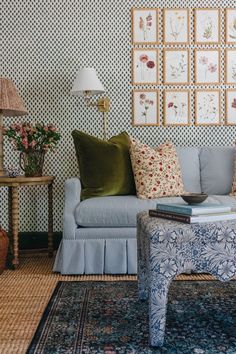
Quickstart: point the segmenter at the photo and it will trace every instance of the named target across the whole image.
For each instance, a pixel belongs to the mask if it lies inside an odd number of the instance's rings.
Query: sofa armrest
[[[63,238],[68,239],[75,239],[75,231],[77,227],[77,225],[75,219],[75,210],[76,206],[80,203],[81,185],[80,179],[76,178],[72,178],[65,181],[65,202],[64,206],[63,225]]]

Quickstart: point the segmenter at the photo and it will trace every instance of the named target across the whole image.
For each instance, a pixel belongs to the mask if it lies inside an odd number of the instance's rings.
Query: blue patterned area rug
[[[169,295],[165,344],[161,349],[150,348],[148,344],[148,310],[147,303],[138,300],[136,282],[73,282],[59,282],[44,313],[27,353],[62,354],[93,354],[97,353],[114,354],[147,354],[151,353],[206,354],[236,353],[236,281],[224,283],[216,281],[175,281],[171,284]]]

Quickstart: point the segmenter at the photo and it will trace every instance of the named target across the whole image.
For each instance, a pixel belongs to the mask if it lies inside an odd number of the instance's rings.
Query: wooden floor
[[[98,276],[89,275],[87,276],[64,276],[52,273],[53,259],[49,259],[46,255],[35,256],[23,255],[20,260],[20,267],[16,270],[6,270],[0,277],[0,354],[7,354],[15,353],[20,354],[25,353],[28,345],[34,333],[45,307],[48,302],[58,280],[71,281],[71,280],[84,281],[117,281],[121,280],[132,281],[136,281],[136,276],[108,276],[110,275]],[[209,275],[180,275],[177,280],[211,280],[215,279]]]

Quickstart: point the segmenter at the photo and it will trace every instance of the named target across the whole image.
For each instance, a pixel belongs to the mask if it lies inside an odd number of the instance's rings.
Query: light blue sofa
[[[62,274],[135,274],[137,270],[136,237],[136,215],[139,211],[155,208],[157,200],[142,200],[134,196],[113,196],[92,198],[81,202],[80,197],[81,186],[79,178],[73,178],[66,181],[65,186],[65,198],[64,219],[63,238],[57,253],[53,270]],[[230,197],[233,176],[235,148],[231,147],[177,147],[181,167],[185,190],[191,192],[204,192],[210,195],[205,203],[227,204],[236,207],[236,197]],[[158,202],[177,202],[181,197],[158,198]]]

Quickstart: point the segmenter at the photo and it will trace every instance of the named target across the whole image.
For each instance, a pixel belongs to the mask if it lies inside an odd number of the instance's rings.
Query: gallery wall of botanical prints
[[[111,136],[125,130],[130,134],[151,145],[156,145],[170,139],[178,146],[225,145],[232,145],[235,139],[236,127],[232,125],[226,125],[225,104],[225,89],[236,89],[234,84],[223,84],[226,80],[224,75],[225,65],[225,49],[235,49],[235,44],[225,43],[225,8],[235,8],[235,0],[147,0],[121,0],[116,2],[109,0],[39,0],[35,1],[23,0],[1,0],[2,17],[1,22],[1,49],[3,54],[0,61],[1,76],[11,77],[17,87],[29,112],[28,116],[16,118],[4,118],[4,124],[19,121],[41,120],[46,123],[53,122],[58,126],[63,136],[56,154],[46,154],[44,174],[52,174],[56,176],[54,191],[54,228],[58,231],[62,230],[62,225],[64,194],[64,182],[67,178],[78,176],[78,170],[71,133],[76,128],[102,138],[102,115],[96,110],[85,106],[82,98],[71,96],[70,92],[78,69],[84,67],[94,67],[111,100],[111,108],[108,118],[108,135]],[[43,231],[47,229],[47,192],[45,187],[22,188],[20,192],[20,230],[25,231]],[[194,93],[196,88],[201,90],[206,87],[220,91],[221,105],[221,125],[195,125]],[[194,85],[194,49],[220,49],[220,84],[202,85]],[[220,43],[197,45],[194,41],[194,8],[220,9]],[[132,44],[132,8],[145,8],[158,9],[158,43]],[[158,117],[160,125],[146,126],[139,120],[133,126],[133,89],[158,90],[160,102]],[[148,68],[151,80],[156,69],[158,82],[145,85],[132,83],[132,48],[141,49],[145,48],[153,50],[145,53],[148,57]],[[165,69],[166,77],[164,78],[163,65],[164,49],[184,49],[178,52],[166,50],[167,65],[173,56],[189,55],[190,68],[189,83],[182,85],[177,84],[169,69]],[[181,30],[187,13],[182,11],[180,22],[181,31],[179,35],[184,44],[168,44],[177,34],[171,34],[170,20],[174,8],[189,8],[190,28],[190,44],[186,44],[186,31]],[[214,67],[218,51],[212,53],[199,52],[199,59],[206,56],[209,61],[202,60],[198,79],[203,80],[205,74],[213,80],[218,80],[218,72]],[[177,94],[183,104],[183,116],[174,100],[173,93],[166,92],[166,104],[171,113],[164,126],[163,103],[164,89],[188,90]],[[4,140],[5,164],[18,166],[19,153],[12,150],[12,146]],[[0,189],[0,220],[7,229],[7,189]],[[187,91],[190,91],[190,125],[169,125],[169,124],[186,122]],[[156,124],[156,116],[151,122],[149,114],[155,107],[155,91],[148,99],[153,102],[147,110],[148,122]],[[140,29],[147,30],[147,35],[152,37],[155,26],[153,14],[151,27],[144,22]],[[163,36],[164,8],[168,9],[166,25],[166,44]],[[158,52],[157,67],[152,67],[155,58],[156,48]],[[143,31],[137,34],[136,42],[143,36]],[[213,16],[214,36],[217,24]],[[144,66],[146,60],[144,56],[140,64]],[[229,96],[229,103],[233,102],[234,96]],[[199,28],[198,36],[203,36]],[[204,100],[199,94],[200,103]],[[230,110],[236,110],[231,104]],[[171,80],[171,84],[163,83]],[[141,100],[147,100],[142,95]],[[137,76],[136,81],[142,79]],[[136,98],[140,100],[138,92]],[[186,80],[183,74],[181,79]],[[144,102],[140,109],[145,107]],[[21,13],[19,20],[19,8]]]
[[[132,75],[133,95],[133,126],[144,125],[185,126],[193,124],[197,126],[232,125],[236,125],[236,65],[236,8],[228,8],[223,10],[219,8],[133,8],[132,13]],[[158,89],[144,89],[146,85],[154,86]],[[224,95],[224,117],[222,113],[222,99]],[[136,85],[142,85],[144,88],[135,89]],[[159,89],[160,85],[164,85],[164,89]],[[195,116],[190,117],[193,111]]]

